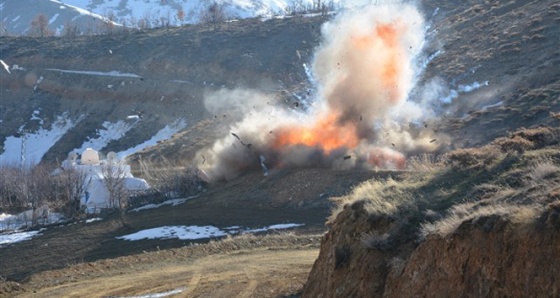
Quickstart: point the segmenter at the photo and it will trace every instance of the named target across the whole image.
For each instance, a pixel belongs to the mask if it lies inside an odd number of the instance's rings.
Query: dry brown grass
[[[498,146],[501,150],[501,151],[505,153],[510,152],[516,152],[521,153],[534,147],[534,143],[528,140],[518,136],[515,136],[511,138],[504,137],[498,138],[493,141],[492,144]]]
[[[478,148],[457,149],[442,156],[441,160],[428,155],[411,158],[408,163],[409,174],[400,176],[399,180],[392,179],[367,181],[354,188],[350,194],[333,200],[338,204],[328,221],[333,223],[340,212],[358,203],[368,215],[385,215],[394,219],[401,230],[420,232],[421,238],[433,234],[444,237],[453,233],[462,223],[496,215],[513,224],[529,224],[548,206],[560,198],[560,151],[557,145],[558,128],[550,127],[535,127],[514,132],[508,137],[498,138],[488,145]],[[361,234],[361,240],[365,247],[384,250],[390,248],[390,232],[374,230]]]
[[[427,222],[421,225],[421,237],[424,238],[430,235],[437,235],[441,237],[445,237],[455,232],[460,225],[467,221],[475,221],[481,218],[496,215],[517,224],[528,224],[535,220],[542,212],[543,206],[534,205],[522,206],[507,204],[496,204],[481,206],[476,203],[454,205],[449,211],[445,218],[434,223]]]
[[[433,234],[443,237],[451,234],[463,223],[467,221],[475,221],[480,218],[495,215],[518,224],[527,224],[533,222],[546,206],[556,206],[560,191],[560,160],[546,155],[552,152],[542,150],[531,152],[534,154],[519,156],[519,166],[510,171],[521,174],[522,183],[514,186],[496,184],[489,182],[476,185],[470,193],[473,198],[468,198],[469,203],[457,204],[450,208],[443,219],[433,222],[422,223],[421,232],[422,237]]]
[[[502,156],[499,148],[492,145],[488,145],[480,148],[471,148],[459,149],[452,151],[448,153],[444,156],[445,161],[449,164],[454,168],[462,169],[469,168],[480,168],[485,166],[489,166]]]
[[[328,220],[329,224],[333,222],[341,211],[348,206],[359,202],[363,202],[365,211],[369,214],[376,215],[395,215],[404,209],[414,208],[415,199],[409,189],[417,187],[430,175],[423,175],[423,177],[417,180],[409,178],[405,181],[398,181],[391,178],[384,180],[370,180],[362,183],[353,189],[349,195],[331,199],[337,204]]]
[[[560,178],[560,167],[550,158],[543,158],[534,162],[533,166],[527,176],[529,184],[533,186],[543,185],[552,186],[554,185],[554,182],[559,182]]]
[[[432,172],[443,169],[443,165],[441,161],[441,157],[437,156],[433,154],[420,154],[422,155],[413,156],[407,159],[407,169],[416,172]]]
[[[558,143],[559,139],[558,139],[560,131],[560,127],[546,127],[538,127],[526,129],[521,129],[515,132],[511,137],[515,138],[517,136],[527,140],[535,144],[534,149],[538,149],[550,145]]]

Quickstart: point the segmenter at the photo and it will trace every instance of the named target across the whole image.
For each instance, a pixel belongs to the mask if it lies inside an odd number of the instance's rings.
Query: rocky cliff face
[[[520,297],[539,294],[554,296],[559,294],[560,261],[556,256],[560,241],[558,230],[560,222],[560,211],[554,206],[547,208],[534,224],[515,224],[506,218],[496,215],[484,217],[462,223],[454,233],[444,237],[432,236],[418,245],[409,242],[395,247],[388,246],[368,247],[364,242],[364,233],[382,234],[393,225],[388,218],[372,219],[359,205],[347,206],[329,232],[323,238],[320,255],[313,268],[304,292],[304,297],[462,297]],[[370,227],[375,227],[371,233]]]
[[[313,267],[304,291],[304,297],[361,297],[382,296],[385,291],[387,278],[390,271],[388,261],[398,254],[398,250],[381,248],[375,249],[368,249],[362,240],[364,233],[368,233],[374,229],[376,233],[383,234],[390,230],[394,224],[390,218],[384,217],[376,218],[370,217],[359,203],[345,208],[340,214],[328,233],[323,238],[321,246],[321,252]]]
[[[560,225],[559,210],[554,206],[542,213],[536,223],[529,225],[514,224],[499,216],[491,216],[464,222],[454,234],[444,238],[433,237],[424,242],[412,253],[403,270],[388,276],[384,296],[391,297],[430,296],[434,294],[447,297],[523,297],[535,295],[558,296],[560,289],[559,279],[560,275],[560,264],[557,254],[560,243],[559,230]]]

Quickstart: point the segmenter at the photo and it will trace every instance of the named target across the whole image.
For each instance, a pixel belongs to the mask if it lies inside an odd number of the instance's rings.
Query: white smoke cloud
[[[412,123],[428,119],[435,115],[425,107],[443,91],[424,88],[421,100],[407,101],[422,65],[422,50],[425,40],[425,27],[423,17],[413,5],[395,3],[363,7],[358,10],[343,12],[322,27],[323,42],[316,52],[311,71],[318,90],[314,105],[306,112],[298,112],[281,105],[272,96],[248,90],[222,90],[206,94],[205,103],[207,109],[213,113],[238,112],[243,114],[242,119],[231,125],[229,135],[215,142],[213,146],[198,153],[199,167],[211,179],[230,179],[246,170],[262,170],[261,158],[266,160],[265,167],[325,167],[344,168],[361,167],[404,168],[405,154],[434,151],[439,147],[433,131]]]

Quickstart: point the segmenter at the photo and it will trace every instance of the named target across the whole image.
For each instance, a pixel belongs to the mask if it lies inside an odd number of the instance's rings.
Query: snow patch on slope
[[[129,18],[133,16],[136,20],[143,19],[147,19],[152,22],[169,21],[171,25],[179,25],[182,23],[195,23],[200,21],[200,16],[203,11],[209,7],[211,1],[203,0],[170,0],[166,1],[156,0],[131,0],[105,1],[83,0],[65,0],[65,2],[75,7],[82,7],[101,15],[111,12],[119,18]],[[283,15],[295,9],[301,11],[307,8],[313,7],[314,0],[221,0],[216,2],[222,5],[228,17],[234,18],[269,17],[275,15]],[[349,1],[333,0],[332,4],[337,7],[341,6],[348,7],[354,7],[363,5],[370,2],[367,0],[361,0]],[[182,9],[185,15],[183,22],[177,16],[179,9]],[[325,4],[331,4],[326,1]]]
[[[41,235],[40,232],[44,230],[45,229],[40,229],[42,230],[37,231],[17,232],[5,234],[0,234],[0,247],[4,246],[8,244],[12,244],[15,243],[32,239],[34,236]]]
[[[241,230],[238,226],[225,228],[222,230],[213,226],[166,226],[154,228],[138,231],[138,232],[122,236],[116,237],[118,239],[133,241],[149,239],[168,239],[191,240],[204,239],[208,238],[221,237],[225,236],[229,234],[250,233],[263,232],[271,230],[276,230],[287,229],[302,226],[305,224],[278,224],[256,229],[249,229]]]
[[[151,138],[145,142],[134,147],[120,152],[116,155],[121,159],[126,158],[126,157],[142,150],[149,147],[154,146],[160,141],[168,139],[172,137],[176,133],[183,129],[187,126],[185,119],[179,119],[166,126],[157,133]]]
[[[21,162],[22,152],[25,159],[25,166],[32,167],[39,163],[43,157],[54,144],[81,120],[73,121],[69,119],[67,114],[63,114],[62,116],[58,116],[56,121],[52,124],[50,129],[43,128],[43,127],[34,132],[25,132],[18,136],[11,136],[7,137],[4,143],[4,151],[0,156],[0,163],[5,165],[9,164],[13,165]],[[25,140],[25,150],[22,150],[22,144]]]
[[[136,74],[130,73],[122,73],[118,71],[115,70],[107,72],[95,71],[90,71],[70,70],[56,69],[48,68],[47,70],[53,71],[57,71],[63,73],[79,74],[88,75],[102,76],[123,77],[136,78],[140,78],[140,76]]]
[[[101,149],[105,147],[110,141],[114,140],[118,140],[124,136],[129,130],[133,128],[136,122],[132,123],[123,120],[113,123],[106,121],[102,124],[103,128],[97,130],[98,137],[90,138],[79,147],[73,150],[80,153],[84,151],[88,148],[96,148]]]

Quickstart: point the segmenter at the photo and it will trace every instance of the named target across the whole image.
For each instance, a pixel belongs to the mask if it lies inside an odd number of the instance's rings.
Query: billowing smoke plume
[[[231,178],[249,168],[260,169],[263,157],[270,168],[318,166],[339,168],[370,167],[400,169],[405,166],[405,153],[434,151],[438,147],[432,132],[410,124],[414,121],[423,120],[427,114],[420,105],[407,101],[415,80],[424,41],[424,22],[420,13],[412,5],[393,4],[373,6],[340,14],[334,21],[325,24],[322,29],[324,39],[315,56],[312,70],[318,86],[317,98],[310,110],[304,113],[278,107],[272,97],[249,91],[221,91],[207,96],[208,107],[233,109],[237,106],[254,107],[242,120],[231,127],[230,135],[216,142],[213,147],[198,153],[199,166],[210,179]]]

